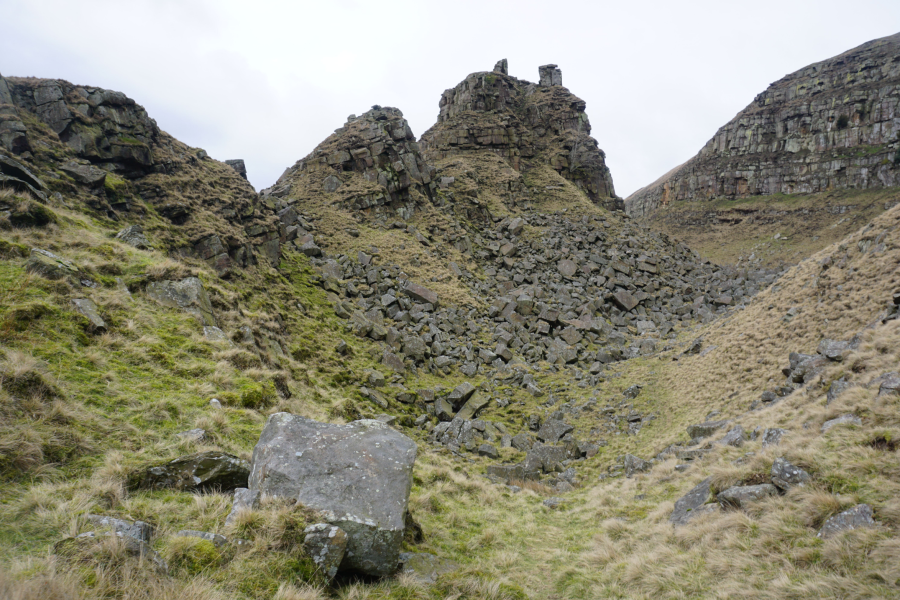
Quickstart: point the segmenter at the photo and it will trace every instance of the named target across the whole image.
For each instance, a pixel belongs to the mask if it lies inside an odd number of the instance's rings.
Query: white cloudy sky
[[[417,137],[435,122],[441,92],[462,80],[470,72],[490,70],[499,58],[508,58],[511,75],[535,81],[539,64],[558,63],[566,87],[586,101],[594,136],[606,152],[618,195],[626,196],[695,154],[710,137],[770,83],[799,68],[900,29],[900,0],[661,1],[405,0],[232,1],[214,0],[0,0],[0,74],[55,78],[122,91],[144,106],[164,130],[219,159],[245,158],[252,183],[259,189],[271,185],[284,169],[307,154],[351,114],[360,114],[374,104],[401,107]]]

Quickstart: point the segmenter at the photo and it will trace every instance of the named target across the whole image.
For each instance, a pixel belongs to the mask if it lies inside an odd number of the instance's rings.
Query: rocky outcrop
[[[418,204],[430,199],[435,185],[432,180],[433,168],[427,164],[420,151],[414,135],[399,108],[375,106],[360,116],[351,115],[345,124],[323,142],[310,154],[285,172],[273,186],[262,192],[280,210],[295,200],[329,194],[336,196],[343,207],[375,213],[395,213],[404,218],[409,218]]]
[[[5,149],[15,154],[20,154],[30,151],[31,147],[27,137],[27,129],[19,116],[6,79],[0,74],[0,147]]]
[[[536,84],[509,76],[506,59],[499,61],[493,72],[472,73],[458,85],[442,93],[438,123],[421,136],[422,150],[430,161],[482,151],[489,151],[499,156],[517,171],[528,168],[529,164],[548,164],[563,177],[576,185],[594,201],[615,207],[617,203],[611,175],[605,164],[605,155],[594,138],[590,137],[591,126],[585,110],[586,103],[562,86],[561,71],[554,65],[540,66],[540,83]]]
[[[626,209],[631,216],[647,216],[660,208],[683,202],[777,194],[810,193],[846,188],[864,189],[900,185],[900,150],[897,145],[900,132],[900,34],[869,42],[833,58],[810,65],[777,81],[717,132],[698,155],[626,198]]]

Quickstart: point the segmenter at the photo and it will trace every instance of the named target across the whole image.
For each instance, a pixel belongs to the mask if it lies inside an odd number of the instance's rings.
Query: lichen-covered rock
[[[809,482],[811,478],[805,470],[792,464],[782,457],[778,457],[773,462],[771,470],[771,479],[773,484],[782,490],[785,491],[795,486],[802,486]]]
[[[343,529],[349,536],[348,548],[341,569],[350,569],[377,576],[388,575],[396,569],[405,526],[405,519],[417,446],[412,440],[377,420],[355,421],[347,425],[326,424],[286,413],[277,413],[269,417],[254,451],[249,488],[265,496],[292,499],[321,513],[329,523]]]
[[[165,306],[182,309],[197,316],[206,326],[216,326],[211,303],[202,282],[197,277],[191,277],[178,281],[167,280],[151,282],[147,287],[146,292],[148,296]]]
[[[836,535],[841,532],[864,527],[875,527],[876,523],[873,518],[873,512],[871,506],[864,504],[860,504],[828,519],[817,534],[818,537],[827,539]]]
[[[146,249],[150,248],[150,244],[143,231],[143,226],[136,224],[127,227],[121,230],[117,233],[116,238],[125,243],[140,249]]]
[[[129,490],[144,489],[150,490],[161,489],[174,489],[184,491],[228,491],[241,487],[247,487],[250,470],[250,463],[232,455],[215,451],[208,451],[178,458],[172,461],[138,470],[131,473],[128,477],[126,485]]]
[[[305,535],[303,545],[304,549],[312,557],[313,561],[327,580],[331,581],[337,573],[344,558],[348,545],[349,537],[340,527],[324,523],[308,526],[304,531]]]

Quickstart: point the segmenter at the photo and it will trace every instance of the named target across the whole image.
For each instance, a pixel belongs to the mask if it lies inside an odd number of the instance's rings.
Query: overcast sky
[[[900,0],[810,1],[596,1],[394,0],[245,1],[159,0],[0,0],[0,74],[54,78],[121,91],[144,106],[162,129],[218,159],[243,158],[256,189],[270,186],[286,168],[307,154],[352,114],[360,114],[374,104],[400,107],[418,137],[435,122],[441,91],[456,85],[470,72],[490,70],[498,59],[507,58],[512,76],[536,82],[538,65],[556,62],[562,70],[564,86],[586,101],[594,136],[606,152],[617,193],[624,197],[694,155],[708,139],[770,83],[799,68],[900,30]]]

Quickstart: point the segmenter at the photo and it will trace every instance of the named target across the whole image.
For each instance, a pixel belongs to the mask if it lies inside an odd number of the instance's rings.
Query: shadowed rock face
[[[626,199],[626,209],[631,216],[639,217],[649,215],[657,209],[678,202],[777,194],[810,193],[846,188],[876,188],[900,185],[900,167],[896,149],[889,146],[898,140],[897,114],[900,109],[900,61],[895,60],[900,48],[900,34],[869,42],[835,57],[810,65],[775,82],[726,125],[722,127],[695,157]]]
[[[349,541],[342,568],[377,576],[388,575],[397,569],[411,484],[411,475],[417,447],[412,440],[381,422],[373,420],[356,421],[346,425],[326,424],[286,413],[278,413],[270,416],[254,450],[249,488],[266,496],[290,498],[311,509],[320,511],[328,522],[346,531]]]
[[[507,64],[501,60],[494,72],[471,73],[464,81],[443,93],[439,105],[438,123],[422,135],[420,144],[429,161],[486,149],[500,156],[516,170],[520,170],[531,162],[549,163],[558,173],[581,188],[594,202],[616,198],[611,176],[605,164],[605,155],[591,135],[591,126],[585,110],[585,102],[562,87],[561,71],[554,64],[541,67],[540,85],[507,75]],[[609,207],[616,208],[613,200]]]

